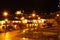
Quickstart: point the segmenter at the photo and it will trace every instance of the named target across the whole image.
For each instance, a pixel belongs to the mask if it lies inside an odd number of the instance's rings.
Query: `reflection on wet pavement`
[[[12,32],[0,33],[0,40],[58,40],[57,36],[55,35],[53,36],[49,34],[52,32],[43,32],[41,33],[39,32],[34,31],[36,32],[30,32],[32,31],[25,33],[27,34],[23,33],[25,34],[22,33],[22,35],[20,32],[16,31],[10,31]],[[43,35],[41,36],[42,33],[45,35]],[[55,33],[54,32],[54,34],[55,34]]]
[[[0,36],[0,40],[31,40],[31,39],[23,37],[24,38],[16,37],[17,33],[18,32],[8,32],[6,33],[1,33]]]

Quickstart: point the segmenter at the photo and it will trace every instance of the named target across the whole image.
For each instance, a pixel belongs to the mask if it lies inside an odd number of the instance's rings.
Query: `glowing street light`
[[[9,19],[5,19],[6,23],[8,20]]]
[[[24,14],[20,12],[22,11],[20,10],[21,11],[17,11],[15,14],[19,15],[20,14]]]
[[[57,18],[59,15],[60,14],[57,14]]]
[[[32,16],[35,17],[36,16],[35,11],[33,11]]]
[[[37,18],[40,19],[40,17]]]
[[[37,20],[32,20],[33,23],[37,23]]]
[[[21,20],[22,20],[26,18],[22,17]]]
[[[5,17],[8,16],[8,12],[4,12],[3,14]]]
[[[33,17],[37,16],[35,15],[37,14],[32,14]]]
[[[21,23],[27,23],[27,19],[25,19],[21,21],[23,22]]]

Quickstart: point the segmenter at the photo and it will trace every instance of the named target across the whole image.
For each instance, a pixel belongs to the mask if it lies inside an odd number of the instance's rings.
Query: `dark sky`
[[[58,10],[58,0],[0,0],[0,11],[7,10],[12,11],[10,12],[14,12],[21,9],[24,9],[26,12],[34,10],[37,10],[41,12],[45,12],[56,11]]]

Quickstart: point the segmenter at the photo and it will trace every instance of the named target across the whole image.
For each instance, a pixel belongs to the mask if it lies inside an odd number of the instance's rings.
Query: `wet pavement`
[[[22,37],[21,39],[20,35],[21,36],[19,32],[20,31],[9,31],[11,32],[1,33],[0,34],[0,40],[31,40],[33,39]],[[17,36],[18,35],[20,36]]]
[[[39,30],[35,30],[25,29],[21,31],[19,30],[12,31],[4,33],[0,33],[0,40],[58,40],[58,36],[57,33],[51,32],[44,32]]]

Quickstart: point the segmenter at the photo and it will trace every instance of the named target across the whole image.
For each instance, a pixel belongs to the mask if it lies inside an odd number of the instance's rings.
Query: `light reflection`
[[[5,40],[11,40],[11,37],[9,33],[5,33]]]
[[[25,31],[27,30],[23,30],[23,33],[27,32]]]
[[[30,40],[27,38],[23,37],[22,40]]]
[[[24,29],[23,32],[24,33],[28,30],[30,29]]]

